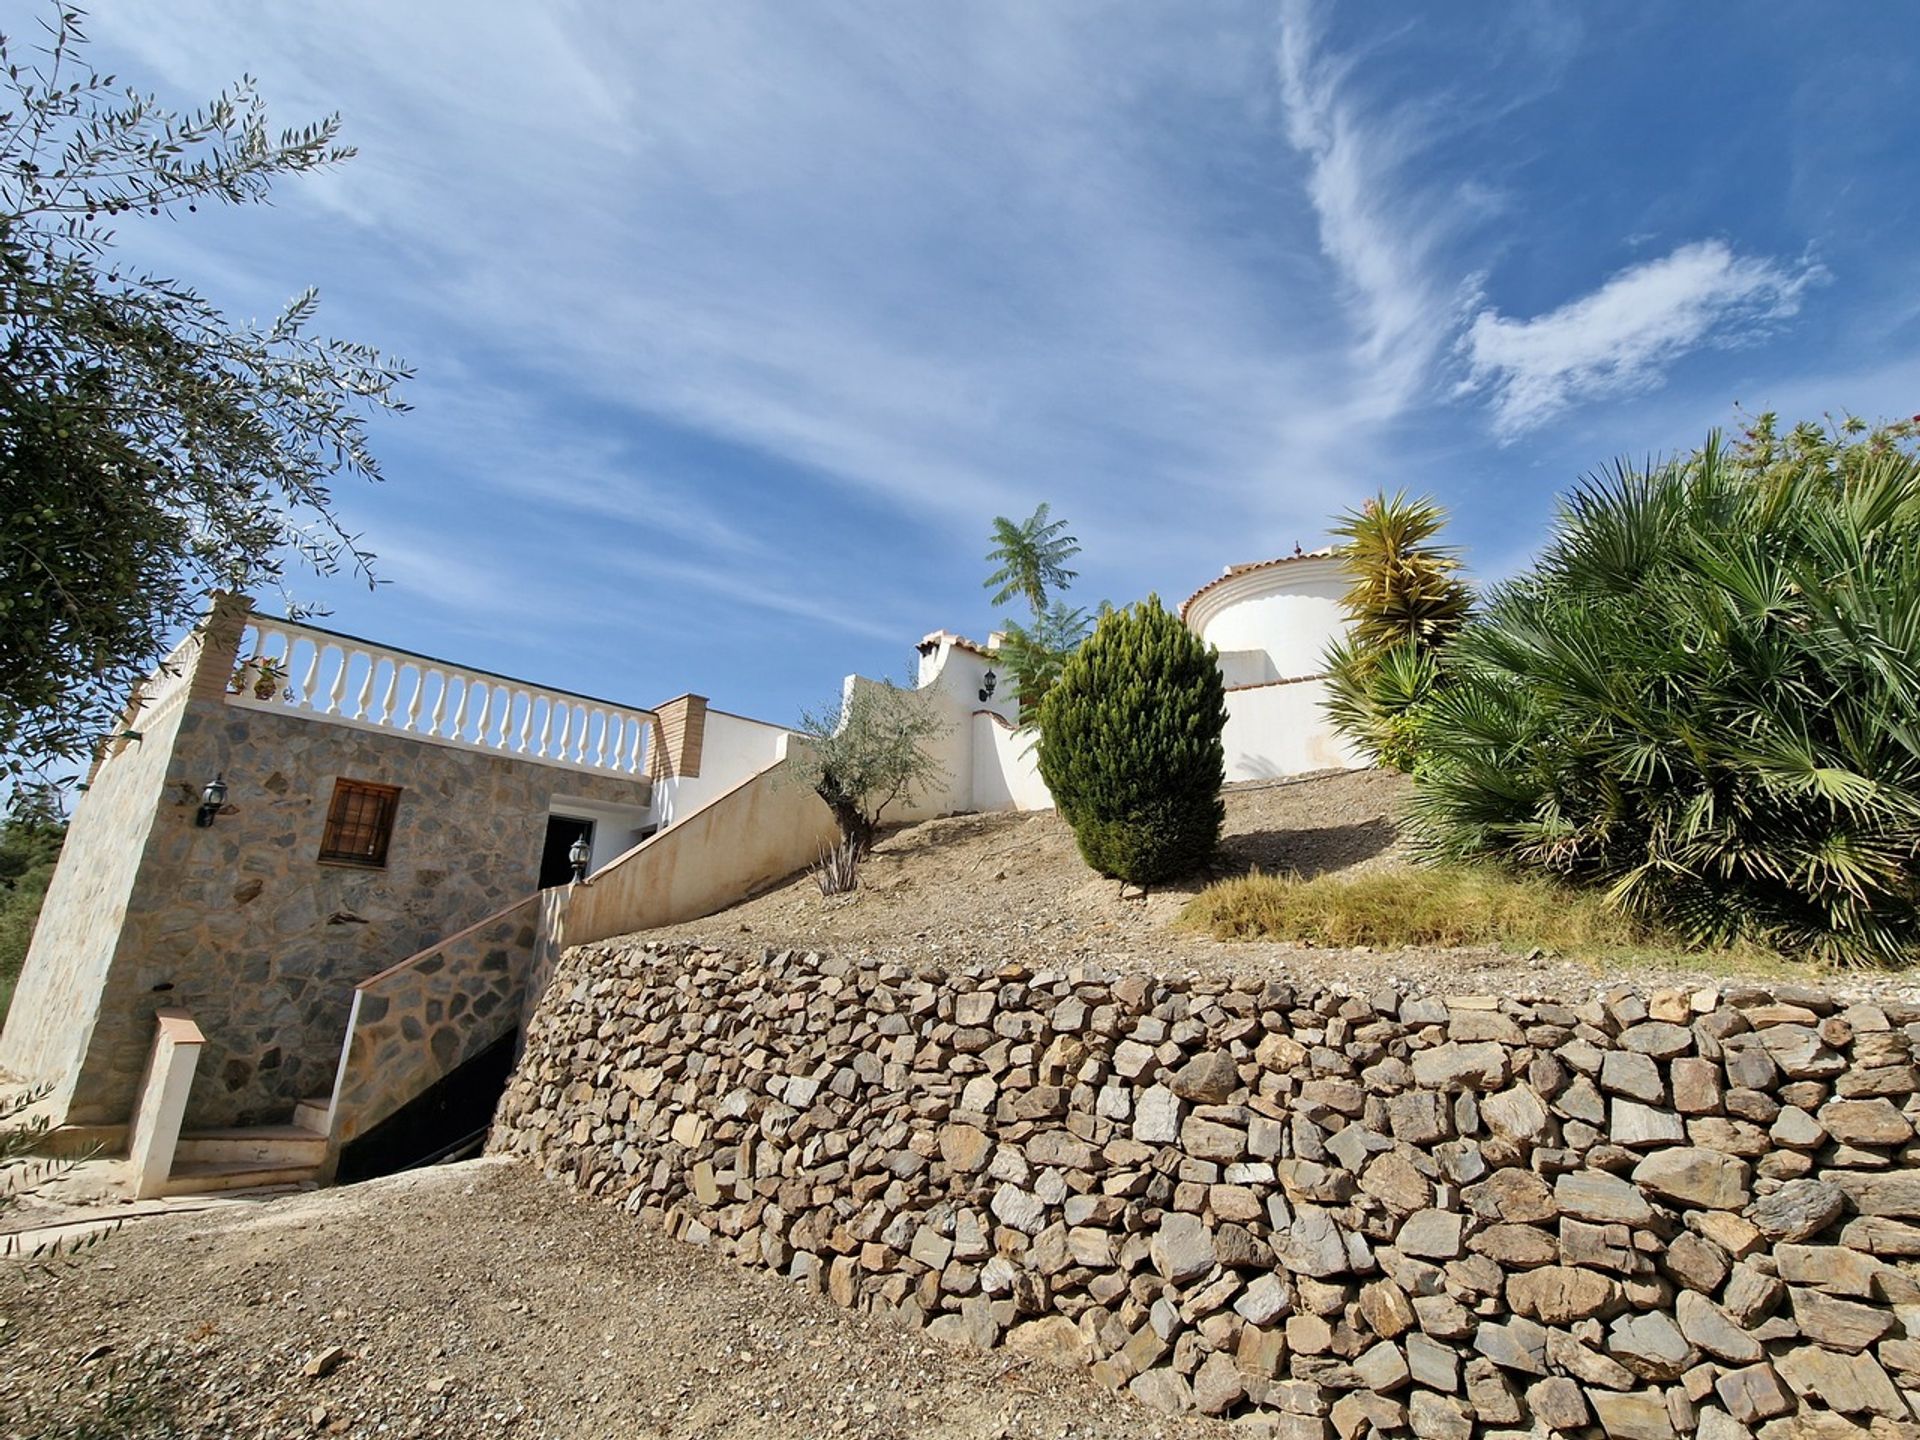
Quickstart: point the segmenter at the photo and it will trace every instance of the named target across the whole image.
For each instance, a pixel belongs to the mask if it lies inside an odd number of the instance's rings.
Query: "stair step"
[[[326,1137],[296,1124],[263,1126],[216,1128],[182,1132],[175,1150],[173,1173],[178,1175],[185,1166],[205,1164],[312,1167],[325,1160]]]
[[[303,1164],[271,1166],[254,1163],[229,1163],[195,1162],[186,1164],[176,1163],[161,1192],[165,1195],[199,1194],[234,1190],[307,1185],[316,1185],[320,1166]]]
[[[329,1132],[332,1097],[328,1095],[299,1101],[295,1106],[292,1123],[324,1138]]]

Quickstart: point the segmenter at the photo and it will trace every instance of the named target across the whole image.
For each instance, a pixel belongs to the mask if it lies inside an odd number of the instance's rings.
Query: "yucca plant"
[[[1907,963],[1920,942],[1920,478],[1909,427],[1774,439],[1767,417],[1741,442],[1644,469],[1623,464],[1585,481],[1566,502],[1553,542],[1530,573],[1498,589],[1448,650],[1449,683],[1428,697],[1414,821],[1427,848],[1447,858],[1491,856],[1604,885],[1615,904],[1710,944],[1743,936],[1838,963]]]
[[[1326,708],[1333,725],[1378,762],[1403,770],[1414,769],[1426,702],[1443,681],[1438,655],[1471,615],[1472,592],[1457,576],[1461,564],[1452,548],[1435,543],[1446,522],[1445,511],[1428,498],[1410,499],[1402,492],[1390,497],[1383,494],[1340,516],[1331,531],[1341,541],[1334,549],[1351,582],[1341,602],[1351,622],[1347,634],[1330,647],[1324,661],[1329,674]]]

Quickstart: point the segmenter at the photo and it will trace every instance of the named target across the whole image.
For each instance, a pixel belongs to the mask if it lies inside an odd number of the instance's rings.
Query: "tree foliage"
[[[1347,635],[1329,648],[1325,662],[1329,673],[1327,711],[1336,727],[1378,762],[1409,771],[1415,765],[1425,707],[1442,682],[1439,654],[1471,614],[1472,592],[1457,576],[1460,565],[1455,550],[1434,542],[1446,523],[1446,512],[1429,498],[1410,499],[1402,492],[1388,498],[1384,493],[1339,517],[1332,533],[1340,539],[1335,551],[1351,582],[1341,602],[1351,624]]]
[[[233,322],[184,284],[114,260],[116,225],[191,215],[201,202],[264,202],[274,179],[336,166],[354,153],[337,142],[338,118],[272,134],[253,82],[244,79],[194,114],[176,115],[90,66],[78,12],[52,10],[39,46],[0,36],[0,326],[0,776],[79,754],[112,728],[125,697],[214,588],[242,591],[279,582],[289,554],[327,574],[346,564],[366,573],[369,558],[335,515],[328,485],[339,473],[380,478],[364,432],[368,412],[405,409],[396,391],[410,371],[367,346],[310,334],[317,298],[309,289],[265,327]]]
[[[945,775],[929,746],[948,731],[948,722],[936,711],[931,693],[891,684],[856,681],[838,703],[803,715],[799,729],[808,744],[794,748],[788,763],[794,780],[814,790],[833,812],[843,839],[857,859],[869,852],[883,814],[891,804],[910,802]]]
[[[1147,602],[1103,615],[1090,638],[1071,656],[1040,710],[1039,770],[1088,863],[1101,873],[1142,885],[1178,877],[1209,862],[1216,850],[1223,821],[1225,691],[1213,651],[1152,597]]]
[[[993,546],[986,558],[999,566],[983,583],[998,606],[1020,596],[1028,602],[1031,618],[1027,624],[1004,618],[1001,627],[1005,637],[998,652],[1016,687],[1022,724],[1033,724],[1047,692],[1056,681],[1066,660],[1084,641],[1090,631],[1086,610],[1069,606],[1054,593],[1066,590],[1078,574],[1066,565],[1080,550],[1076,537],[1065,533],[1067,521],[1051,519],[1049,504],[1043,501],[1025,521],[1016,522],[1004,516],[995,517],[992,530]]]
[[[4,820],[0,820],[0,1019],[5,1019],[41,907],[62,847],[66,825],[53,790],[46,787],[19,787]]]
[[[1911,424],[1870,433],[1857,421],[1780,433],[1767,415],[1731,446],[1715,437],[1696,454],[1645,469],[1623,463],[1584,482],[1565,503],[1553,540],[1531,572],[1497,589],[1448,650],[1449,684],[1431,699],[1416,793],[1417,822],[1428,848],[1450,857],[1491,856],[1606,886],[1616,904],[1708,943],[1739,936],[1841,962],[1910,962],[1920,941],[1920,467]]]

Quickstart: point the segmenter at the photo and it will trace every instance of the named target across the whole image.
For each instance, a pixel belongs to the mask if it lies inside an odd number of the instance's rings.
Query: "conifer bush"
[[[1093,634],[1067,662],[1040,709],[1039,769],[1088,864],[1101,873],[1143,886],[1178,877],[1206,864],[1215,853],[1223,822],[1225,692],[1213,651],[1152,596],[1146,602],[1102,616]]]
[[[1766,417],[1741,441],[1646,469],[1622,465],[1583,484],[1566,503],[1555,537],[1532,571],[1500,587],[1447,650],[1448,685],[1428,701],[1414,817],[1430,851],[1451,860],[1490,857],[1602,886],[1624,911],[1676,927],[1697,944],[1743,937],[1836,963],[1911,963],[1920,944],[1920,464],[1908,424],[1862,438],[1857,424],[1830,435],[1808,426],[1779,438]]]

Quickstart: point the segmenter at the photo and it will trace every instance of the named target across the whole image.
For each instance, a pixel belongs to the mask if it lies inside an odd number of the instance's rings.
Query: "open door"
[[[591,846],[594,829],[594,821],[561,815],[550,815],[538,876],[538,887],[544,889],[566,884],[573,879],[573,867],[568,853],[576,842],[584,837]]]

